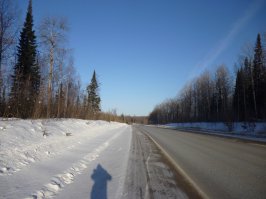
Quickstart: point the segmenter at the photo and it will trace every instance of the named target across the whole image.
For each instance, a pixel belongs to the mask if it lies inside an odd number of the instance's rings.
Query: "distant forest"
[[[214,74],[206,71],[192,81],[186,84],[179,94],[174,98],[166,100],[156,106],[149,116],[149,123],[156,124],[160,124],[186,122],[223,122],[229,124],[236,122],[266,122],[266,53],[266,34],[264,34],[264,40],[259,33],[258,35],[253,49],[246,49],[246,53],[240,57],[238,64],[235,67],[235,74],[231,74],[226,66],[223,65],[219,66]]]
[[[141,117],[134,117],[122,115],[118,116],[115,109],[105,112],[101,111],[101,100],[99,92],[99,83],[97,77],[96,71],[94,71],[90,81],[85,90],[82,90],[79,76],[76,71],[73,56],[73,51],[67,44],[69,27],[67,21],[64,17],[44,17],[39,24],[34,26],[34,18],[32,10],[32,0],[29,0],[27,11],[23,25],[19,24],[18,8],[14,4],[13,0],[0,0],[0,117],[5,118],[15,117],[18,118],[67,118],[98,119],[131,123],[136,122],[143,122],[147,118]]]

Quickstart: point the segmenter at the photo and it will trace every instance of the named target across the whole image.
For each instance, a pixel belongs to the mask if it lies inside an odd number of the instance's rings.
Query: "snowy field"
[[[56,198],[104,198],[107,194],[109,198],[120,198],[121,196],[125,178],[131,138],[131,127],[125,124],[100,121],[91,121],[74,119],[46,120],[30,120],[10,119],[0,121],[0,198],[50,198],[56,196]]]

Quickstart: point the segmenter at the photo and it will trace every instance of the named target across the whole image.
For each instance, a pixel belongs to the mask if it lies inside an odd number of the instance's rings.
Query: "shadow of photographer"
[[[91,177],[94,182],[93,186],[92,187],[91,195],[91,199],[107,199],[107,182],[112,180],[112,176],[100,165],[102,164],[98,164],[96,168],[97,169],[94,169],[92,174]]]

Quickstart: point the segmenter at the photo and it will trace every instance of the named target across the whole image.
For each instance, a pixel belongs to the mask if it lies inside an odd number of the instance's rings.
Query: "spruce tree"
[[[242,108],[241,110],[241,103],[240,105],[241,99],[241,84],[243,84],[242,73],[242,68],[237,71],[235,87],[234,92],[233,101],[233,105],[235,117],[236,121],[241,121],[242,118],[240,117],[242,116],[241,112]]]
[[[253,92],[254,88],[252,73],[252,68],[251,66],[252,64],[248,57],[245,57],[244,62],[244,66],[242,70],[243,76],[243,87],[245,92],[243,93],[242,103],[246,106],[244,107],[246,120],[245,121],[249,122],[255,119],[257,108],[256,110],[255,97],[255,93]]]
[[[264,106],[266,98],[265,94],[264,81],[265,68],[263,65],[263,52],[261,43],[261,39],[260,34],[258,34],[254,51],[253,68],[254,87],[255,91],[256,98],[256,102],[258,113],[257,117],[260,119],[261,119],[266,116],[264,112],[265,108]]]
[[[13,112],[13,116],[25,118],[30,117],[32,114],[35,100],[39,92],[40,80],[40,76],[39,67],[37,63],[36,56],[37,47],[36,42],[36,37],[33,28],[32,4],[32,0],[29,0],[29,3],[27,11],[26,19],[22,30],[20,33],[20,37],[19,44],[17,48],[17,57],[18,59],[16,64],[14,67],[14,73],[12,77],[13,83],[11,90],[10,99],[12,104]]]
[[[89,113],[91,113],[93,117],[100,111],[101,111],[100,104],[101,100],[98,91],[99,93],[99,87],[96,76],[96,72],[94,71],[91,81],[87,88],[88,95],[87,100],[87,104]]]

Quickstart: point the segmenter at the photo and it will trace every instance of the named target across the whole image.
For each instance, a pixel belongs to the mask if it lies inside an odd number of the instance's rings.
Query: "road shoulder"
[[[133,125],[132,130],[132,137],[129,160],[128,164],[126,180],[123,196],[127,198],[200,198],[197,192],[193,191],[193,188],[188,186],[187,181],[183,177],[179,175],[168,160],[162,153],[161,151],[149,137],[137,127]]]

